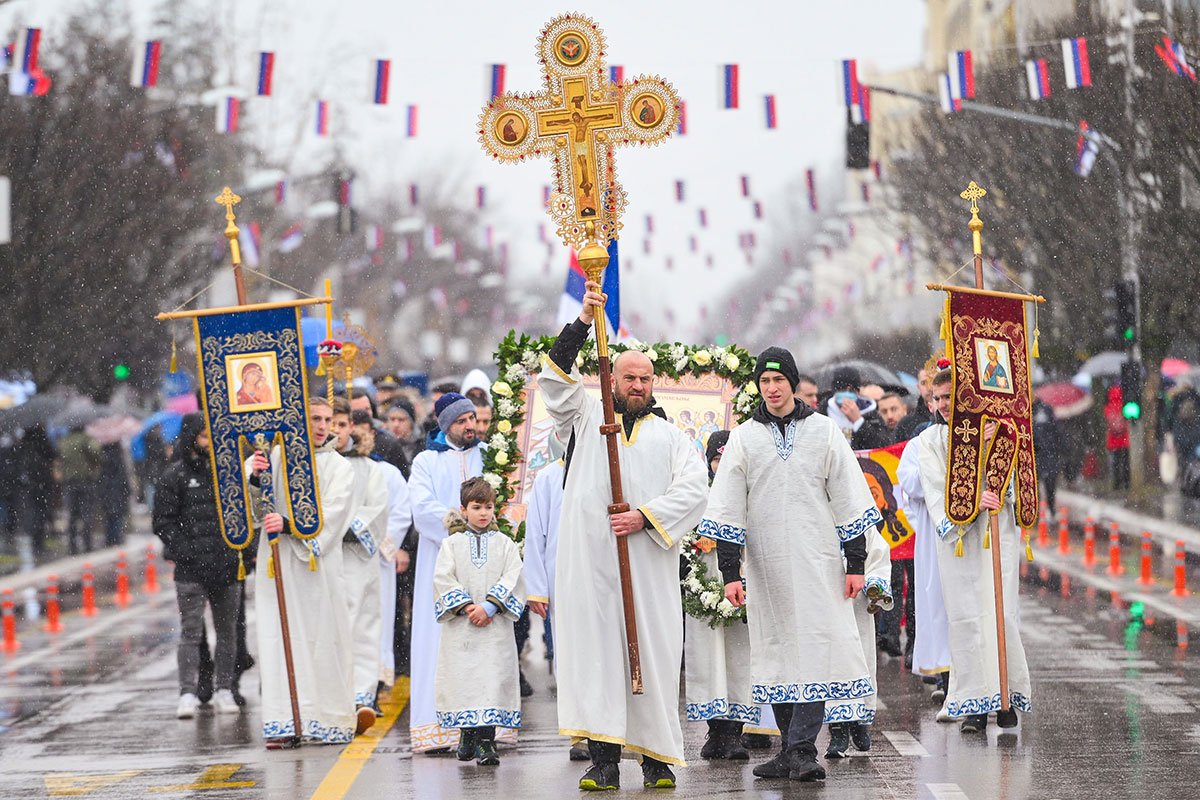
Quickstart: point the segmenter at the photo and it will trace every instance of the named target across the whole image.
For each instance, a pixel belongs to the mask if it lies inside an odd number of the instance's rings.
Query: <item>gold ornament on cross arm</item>
[[[987,191],[972,180],[964,191],[959,194],[961,198],[970,202],[970,210],[972,217],[967,226],[972,233],[974,255],[982,255],[981,234],[984,225],[979,216],[979,210],[978,200],[987,195]]]

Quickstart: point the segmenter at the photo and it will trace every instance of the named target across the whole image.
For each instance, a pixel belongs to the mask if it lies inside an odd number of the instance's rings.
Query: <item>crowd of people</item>
[[[438,385],[428,415],[392,375],[378,380],[371,394],[308,400],[323,527],[310,541],[296,537],[273,498],[283,496],[278,452],[256,452],[245,464],[259,540],[253,569],[264,738],[269,748],[346,742],[372,725],[397,674],[410,673],[409,736],[414,754],[454,751],[459,759],[493,767],[522,726],[521,697],[532,691],[519,668],[530,612],[545,620],[557,683],[558,729],[571,740],[570,758],[590,762],[578,786],[586,791],[618,788],[622,756],[639,760],[644,787],[670,788],[684,759],[680,691],[685,682],[686,721],[708,725],[703,759],[743,761],[777,734],[780,750],[752,770],[761,779],[822,780],[815,738],[829,725],[828,760],[868,749],[876,708],[878,651],[905,658],[912,671],[931,682],[940,720],[959,720],[966,735],[984,730],[993,712],[1002,726],[1016,725],[1016,710],[1031,710],[1029,681],[1019,634],[1016,565],[1023,551],[1009,493],[983,492],[982,507],[999,514],[1008,635],[1009,697],[1000,699],[986,519],[955,527],[944,510],[949,374],[932,362],[921,372],[921,401],[913,411],[899,387],[863,386],[854,370],[840,370],[825,387],[799,372],[789,351],[771,347],[758,356],[754,376],[762,400],[749,420],[729,431],[712,432],[703,457],[654,400],[654,365],[642,352],[626,350],[612,364],[624,504],[609,506],[609,460],[600,400],[584,390],[576,364],[601,296],[592,284],[579,319],[564,328],[542,364],[540,386],[554,429],[556,461],[538,474],[530,496],[523,549],[496,529],[494,487],[481,477],[490,412],[488,379],[480,372],[455,385]],[[172,464],[159,481],[153,522],[175,567],[181,621],[179,717],[192,717],[207,695],[218,714],[239,710],[239,675],[252,663],[245,646],[244,584],[237,582],[237,557],[222,545],[206,465],[209,454],[201,417],[188,417]],[[881,532],[884,520],[854,451],[903,443],[896,492],[917,533],[913,551],[894,554]],[[723,627],[683,613],[680,540],[701,546],[727,604],[745,617]],[[278,573],[285,584],[299,727],[295,725],[274,582]],[[633,693],[624,619],[628,601],[638,624],[641,691]],[[205,676],[204,605],[211,606],[217,641]],[[627,544],[631,598],[624,599],[616,539]]]

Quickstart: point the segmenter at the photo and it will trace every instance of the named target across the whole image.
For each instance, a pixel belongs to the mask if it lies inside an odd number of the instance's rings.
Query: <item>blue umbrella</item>
[[[164,442],[171,443],[177,439],[181,431],[183,415],[177,412],[163,410],[155,413],[142,422],[141,429],[131,441],[131,454],[134,459],[139,461],[145,458],[145,437],[154,427],[159,427]]]

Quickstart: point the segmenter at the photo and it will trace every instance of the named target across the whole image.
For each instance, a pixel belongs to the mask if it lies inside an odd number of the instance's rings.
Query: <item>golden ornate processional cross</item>
[[[592,19],[571,13],[551,20],[539,35],[538,53],[547,90],[540,94],[507,93],[492,99],[482,112],[477,129],[484,150],[498,160],[512,163],[546,155],[553,157],[555,184],[547,208],[565,245],[578,249],[585,243],[604,245],[618,237],[626,196],[616,179],[614,147],[626,144],[656,144],[678,127],[678,98],[670,84],[656,76],[642,76],[617,84],[610,81],[604,61],[606,39]]]

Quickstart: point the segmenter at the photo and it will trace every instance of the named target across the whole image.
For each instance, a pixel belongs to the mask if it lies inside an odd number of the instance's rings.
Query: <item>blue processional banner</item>
[[[277,511],[290,521],[290,533],[305,540],[320,533],[322,522],[308,420],[307,389],[298,307],[238,311],[194,317],[199,367],[201,397],[212,448],[215,491],[223,537],[229,546],[239,551],[249,546],[254,535],[248,516],[249,487],[244,466],[261,435],[269,447],[278,449],[282,496],[273,498]]]

